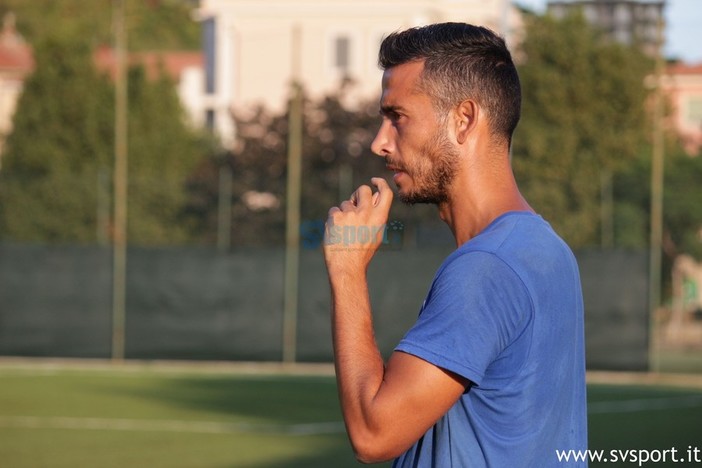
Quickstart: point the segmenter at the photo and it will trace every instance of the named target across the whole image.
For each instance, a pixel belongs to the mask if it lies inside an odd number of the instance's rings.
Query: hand
[[[355,274],[361,274],[365,272],[372,258],[384,239],[385,229],[391,204],[393,199],[393,193],[386,181],[381,178],[374,178],[370,180],[377,190],[374,194],[368,185],[360,186],[352,195],[350,199],[341,203],[339,207],[332,207],[329,211],[328,218],[325,229],[324,254],[330,277],[343,272]]]

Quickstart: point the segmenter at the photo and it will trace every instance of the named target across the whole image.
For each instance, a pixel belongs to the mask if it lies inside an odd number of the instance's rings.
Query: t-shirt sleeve
[[[482,252],[469,252],[448,260],[438,271],[417,321],[397,346],[395,350],[414,355],[430,363],[468,379],[475,385],[480,385],[488,367],[524,330],[532,315],[532,305],[526,288],[517,274],[502,260],[492,253]]]

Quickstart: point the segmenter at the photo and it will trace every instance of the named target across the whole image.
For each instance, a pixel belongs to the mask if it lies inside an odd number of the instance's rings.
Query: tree
[[[577,14],[559,21],[547,16],[528,16],[526,35],[522,50],[524,62],[519,68],[523,92],[523,117],[515,136],[514,149],[514,168],[524,193],[536,209],[544,215],[574,248],[599,243],[601,222],[609,222],[601,217],[603,204],[612,204],[604,194],[610,192],[612,175],[629,165],[646,145],[648,126],[645,109],[647,91],[644,85],[645,76],[652,70],[652,63],[637,49],[606,41]]]
[[[702,206],[699,202],[702,198],[702,158],[687,155],[678,141],[669,134],[666,147],[663,212],[664,248],[668,268],[678,254],[685,253],[702,260]],[[649,229],[651,160],[649,154],[644,153],[639,159],[626,170],[619,173],[615,179],[615,191],[617,220],[621,220],[617,229],[618,243],[626,247],[645,248],[648,244],[648,235]]]
[[[109,235],[104,224],[111,212],[110,185],[114,151],[114,90],[108,78],[97,73],[92,62],[92,51],[84,41],[67,36],[48,38],[35,49],[36,71],[27,81],[15,116],[13,133],[8,137],[0,187],[2,238],[22,241],[90,243]],[[187,126],[173,83],[163,72],[157,80],[149,81],[140,66],[129,71],[129,160],[128,239],[133,244],[178,244],[190,240],[191,230],[183,216],[186,197],[185,181],[205,151],[202,138]]]
[[[187,212],[190,220],[196,227],[200,241],[209,244],[215,243],[219,230],[219,210],[220,197],[226,197],[231,208],[229,212],[231,227],[230,238],[233,245],[257,246],[283,243],[285,216],[282,203],[285,192],[285,181],[287,121],[286,115],[274,115],[260,106],[247,117],[235,116],[237,132],[237,147],[232,151],[213,151],[208,159],[202,162],[189,178],[189,196]],[[231,189],[227,191],[220,187],[220,174],[224,171],[232,177]],[[251,204],[251,194],[265,197],[267,204]]]
[[[92,65],[90,49],[82,42],[68,37],[50,37],[35,46],[36,71],[26,81],[14,120],[14,130],[7,140],[0,186],[0,225],[3,238],[28,241],[88,242],[95,240],[99,205],[98,174],[107,168],[111,159],[113,134],[112,95],[108,81],[97,74]]]
[[[128,145],[129,167],[128,220],[128,238],[130,243],[143,245],[152,244],[181,244],[191,239],[191,227],[186,220],[184,211],[186,202],[186,180],[205,153],[206,144],[203,136],[186,125],[184,112],[180,104],[173,81],[162,71],[156,80],[147,79],[144,68],[137,66],[129,70],[129,114]]]
[[[38,43],[48,36],[72,34],[93,46],[112,42],[112,0],[99,0],[95,1],[77,0],[0,0],[0,16],[10,11],[16,14],[19,29],[30,43]],[[127,17],[129,24],[129,50],[199,50],[201,40],[200,25],[190,17],[195,4],[188,0],[126,0]]]
[[[702,261],[702,202],[702,183],[702,157],[690,157],[678,146],[677,151],[667,151],[666,166],[663,215],[664,219],[664,232],[667,239],[667,247],[666,252],[672,261],[678,254],[685,253],[694,256],[698,261]]]

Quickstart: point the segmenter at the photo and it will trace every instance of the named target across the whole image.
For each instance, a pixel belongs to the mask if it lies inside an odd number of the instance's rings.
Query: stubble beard
[[[416,164],[411,169],[411,176],[416,186],[406,193],[399,193],[400,200],[406,204],[411,205],[422,203],[439,205],[448,201],[449,197],[448,191],[456,175],[459,156],[458,150],[450,143],[444,131],[439,130],[420,150],[415,160]]]

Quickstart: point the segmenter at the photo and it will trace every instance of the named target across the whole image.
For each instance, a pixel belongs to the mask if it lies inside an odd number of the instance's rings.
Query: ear
[[[456,107],[454,116],[455,120],[455,131],[456,139],[459,144],[463,144],[476,125],[479,114],[479,107],[475,101],[469,100],[465,100]]]

